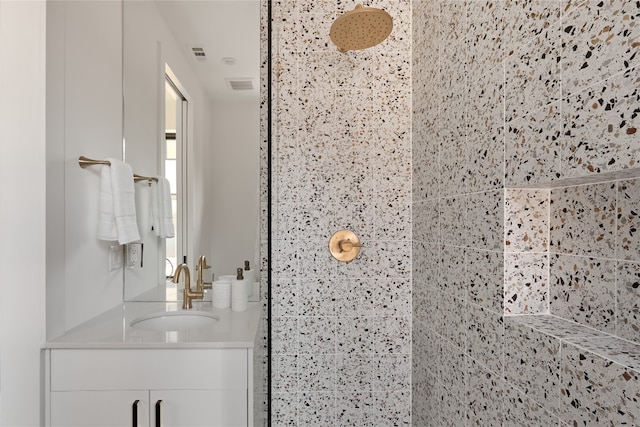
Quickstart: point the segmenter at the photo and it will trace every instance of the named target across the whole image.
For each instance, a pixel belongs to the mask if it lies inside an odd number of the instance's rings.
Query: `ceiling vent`
[[[226,82],[230,89],[236,91],[242,91],[253,90],[254,88],[252,79],[226,79]]]
[[[198,61],[206,61],[206,54],[203,47],[196,46],[192,46],[191,49],[194,56]]]

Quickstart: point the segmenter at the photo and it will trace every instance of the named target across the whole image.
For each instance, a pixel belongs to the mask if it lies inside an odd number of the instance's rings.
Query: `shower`
[[[369,48],[377,45],[386,39],[392,31],[393,25],[393,20],[387,12],[381,9],[374,8],[357,5],[354,10],[346,12],[335,20],[330,29],[330,37],[332,41],[337,47],[340,52],[345,53],[351,50],[360,50]]]

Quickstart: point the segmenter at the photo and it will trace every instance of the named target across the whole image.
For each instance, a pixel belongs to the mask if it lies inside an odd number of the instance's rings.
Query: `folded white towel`
[[[172,204],[171,200],[170,183],[165,177],[157,176],[157,183],[152,184],[151,201],[151,215],[152,227],[156,235],[163,238],[171,238],[175,236],[175,232],[173,222]]]
[[[134,180],[131,166],[117,159],[109,158],[110,166],[108,171],[104,170],[108,167],[103,167],[101,186],[99,213],[98,238],[102,240],[117,240],[119,244],[125,244],[140,240],[136,217]]]
[[[113,201],[111,179],[111,170],[110,166],[106,165],[102,166],[100,186],[99,205],[98,207],[99,211],[97,238],[101,240],[114,241],[118,239],[115,220],[113,212]]]

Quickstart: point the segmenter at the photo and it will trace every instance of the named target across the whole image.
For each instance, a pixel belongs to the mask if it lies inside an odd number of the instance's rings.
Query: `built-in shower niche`
[[[564,187],[554,183],[554,188],[505,188],[505,272],[504,295],[505,359],[521,363],[505,363],[505,378],[521,389],[532,402],[557,402],[551,412],[567,423],[588,423],[637,424],[640,420],[640,409],[636,400],[640,367],[640,314],[639,306],[640,260],[640,237],[637,232],[640,208],[640,178],[629,178],[627,171],[624,178],[596,182],[592,179],[564,182]]]

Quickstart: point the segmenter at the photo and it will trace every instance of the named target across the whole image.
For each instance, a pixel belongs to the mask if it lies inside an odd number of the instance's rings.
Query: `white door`
[[[51,392],[51,426],[68,427],[145,427],[149,426],[149,414],[148,391],[85,391]]]
[[[173,427],[223,427],[248,426],[247,401],[247,390],[163,390],[150,392],[150,403],[152,407],[152,426]]]

